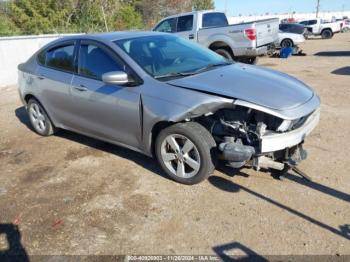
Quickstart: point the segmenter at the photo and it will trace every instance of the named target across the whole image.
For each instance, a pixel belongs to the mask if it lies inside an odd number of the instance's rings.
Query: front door
[[[177,22],[177,26],[176,28],[177,32],[176,34],[181,37],[187,39],[187,40],[196,41],[196,35],[194,23],[194,16],[192,15],[184,15],[186,16],[182,16],[178,17]]]
[[[78,73],[73,78],[71,89],[76,125],[74,128],[89,135],[135,147],[139,147],[141,136],[141,131],[139,110],[140,106],[140,90],[143,86],[137,86],[131,87],[106,84],[101,80],[104,73],[116,71],[126,71],[126,66],[121,62],[113,51],[101,44],[94,41],[82,41],[80,44],[78,58]]]

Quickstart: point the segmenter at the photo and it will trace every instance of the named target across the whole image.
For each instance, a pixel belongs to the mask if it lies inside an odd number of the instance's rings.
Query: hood
[[[313,91],[302,82],[291,76],[266,68],[238,63],[227,66],[219,67],[215,69],[195,75],[174,80],[168,81],[168,84],[227,97],[242,100],[272,109],[277,110],[283,110],[295,108],[305,103],[313,97]]]

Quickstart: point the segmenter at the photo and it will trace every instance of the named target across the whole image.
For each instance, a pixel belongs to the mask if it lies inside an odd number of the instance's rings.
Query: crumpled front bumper
[[[283,133],[279,133],[267,134],[261,137],[260,146],[261,153],[266,153],[273,152],[286,149],[297,145],[303,142],[306,136],[308,136],[315,128],[318,124],[320,119],[320,108],[319,108],[313,112],[302,126],[297,129],[287,132]]]

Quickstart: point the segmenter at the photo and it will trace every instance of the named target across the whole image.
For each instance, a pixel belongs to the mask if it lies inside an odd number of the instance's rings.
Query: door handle
[[[194,39],[194,34],[190,34],[189,37],[189,39],[192,39],[190,40]]]
[[[80,87],[74,87],[75,89],[81,92],[87,91],[88,89],[83,85],[78,86]]]

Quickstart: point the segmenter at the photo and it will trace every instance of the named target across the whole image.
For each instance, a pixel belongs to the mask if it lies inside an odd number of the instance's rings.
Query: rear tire
[[[257,64],[259,59],[257,58],[259,57],[251,57],[247,58],[244,58],[238,59],[239,62],[247,64],[255,65]]]
[[[292,40],[290,39],[284,39],[281,43],[281,48],[294,47],[294,44]]]
[[[36,133],[42,136],[49,136],[53,135],[56,131],[56,128],[55,128],[42,105],[41,106],[40,102],[33,98],[31,98],[28,103],[27,108],[27,110],[31,124],[33,128]]]
[[[161,167],[172,179],[180,183],[190,185],[196,184],[208,178],[210,174],[214,171],[216,162],[216,152],[217,148],[216,143],[209,131],[199,124],[194,122],[189,122],[185,123],[179,123],[171,126],[161,131],[156,139],[155,148],[156,156]]]
[[[231,61],[235,60],[234,59],[234,58],[231,52],[228,50],[224,48],[220,48],[213,50],[218,54],[222,56],[228,60]]]
[[[333,33],[330,29],[326,29],[322,31],[321,35],[322,39],[331,39],[333,37]]]

